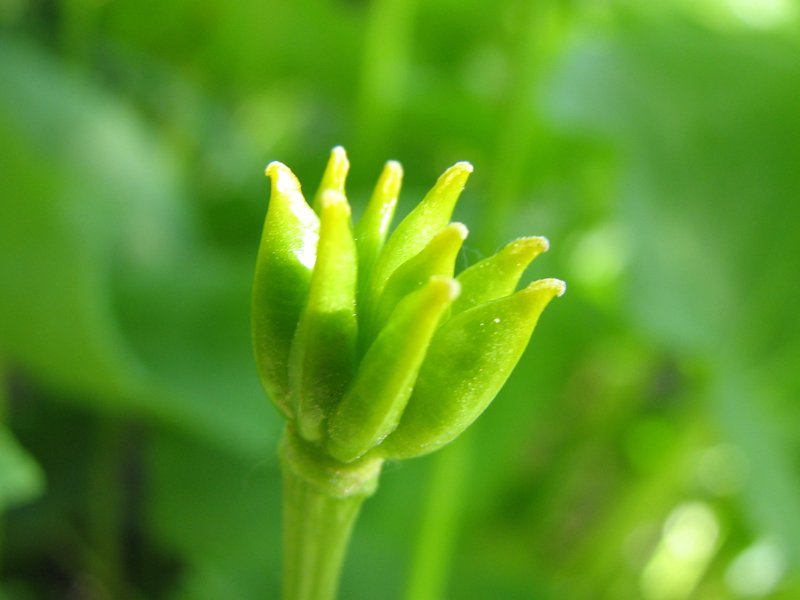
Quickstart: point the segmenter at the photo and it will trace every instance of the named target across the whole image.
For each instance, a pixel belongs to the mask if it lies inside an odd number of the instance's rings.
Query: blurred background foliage
[[[800,229],[800,6],[793,0],[431,0],[238,0],[0,0],[0,599],[153,599],[188,600],[278,598],[280,566],[280,496],[276,452],[281,420],[260,392],[248,331],[250,278],[269,188],[260,173],[270,159],[286,161],[313,193],[332,145],[346,145],[353,165],[347,190],[358,213],[385,159],[399,159],[407,170],[400,211],[408,211],[447,165],[469,159],[477,168],[456,215],[474,229],[461,261],[468,265],[519,234],[547,234],[554,249],[535,263],[531,277],[557,276],[569,281],[569,293],[547,311],[520,366],[501,395],[464,440],[436,456],[387,466],[379,493],[365,505],[344,575],[342,599],[633,599],[800,598]]]

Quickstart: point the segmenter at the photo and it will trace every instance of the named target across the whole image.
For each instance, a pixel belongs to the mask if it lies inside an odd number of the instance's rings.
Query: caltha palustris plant
[[[352,526],[363,501],[375,491],[383,462],[428,454],[454,440],[484,411],[506,381],[526,347],[540,314],[553,297],[563,294],[566,285],[558,279],[541,279],[515,292],[523,271],[549,244],[544,237],[517,238],[495,254],[454,275],[455,262],[468,230],[463,224],[449,222],[457,200],[473,167],[462,161],[447,169],[431,190],[387,238],[403,177],[400,164],[387,162],[363,215],[354,227],[344,187],[349,164],[342,148],[333,149],[318,192],[309,206],[294,173],[282,163],[272,161],[265,170],[271,181],[271,194],[257,260],[253,296],[253,336],[258,369],[267,393],[287,421],[281,448],[284,493],[284,553],[283,596],[285,600],[330,600],[335,597],[339,574]]]

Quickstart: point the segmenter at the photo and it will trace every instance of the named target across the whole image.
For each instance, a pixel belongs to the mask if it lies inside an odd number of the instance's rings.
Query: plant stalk
[[[379,458],[363,457],[351,463],[340,463],[323,454],[320,449],[302,440],[292,427],[287,427],[281,449],[283,480],[283,550],[283,600],[334,600],[337,593],[340,575],[352,529],[363,501],[375,491],[383,460]]]
[[[470,437],[467,433],[436,454],[431,465],[426,497],[422,511],[422,519],[410,570],[405,600],[434,600],[446,597],[447,581],[460,528],[471,450]]]
[[[359,125],[356,153],[369,156],[376,146],[393,137],[391,133],[397,121],[397,107],[403,98],[409,66],[409,58],[413,44],[413,27],[418,0],[378,0],[371,2],[366,27],[357,106],[357,114]]]

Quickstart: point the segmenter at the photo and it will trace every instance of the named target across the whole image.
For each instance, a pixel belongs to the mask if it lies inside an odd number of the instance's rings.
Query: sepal
[[[403,172],[401,165],[395,161],[388,161],[380,175],[368,204],[355,229],[355,235],[359,259],[359,293],[363,296],[366,287],[370,280],[375,261],[383,248],[395,211],[402,182]]]
[[[374,300],[380,295],[388,279],[398,267],[422,250],[438,232],[447,226],[460,195],[473,168],[469,162],[459,162],[448,169],[439,178],[434,186],[417,206],[405,218],[391,235],[376,262],[371,283],[371,292]]]
[[[288,367],[290,348],[297,324],[308,293],[312,271],[315,262],[319,227],[319,219],[305,201],[298,181],[289,168],[278,162],[268,164],[265,174],[271,178],[271,193],[256,263],[253,292],[252,330],[256,361],[262,382],[270,398],[287,417],[293,418],[288,378]]]
[[[337,192],[345,196],[345,185],[350,165],[346,152],[342,146],[337,146],[332,149],[320,184],[314,197],[312,205],[314,210],[317,214],[321,214],[322,198],[327,191]]]
[[[312,275],[309,294],[291,349],[289,371],[293,405],[297,410],[298,430],[305,439],[316,442],[323,440],[323,423],[346,389],[355,370],[357,334],[356,305],[356,250],[350,221],[351,211],[345,196],[338,191],[328,190],[320,198],[321,221],[316,263]]]
[[[520,238],[511,242],[496,254],[478,262],[461,272],[457,278],[462,287],[462,292],[453,306],[453,315],[483,303],[509,295],[514,292],[524,271],[537,256],[549,249],[549,243],[546,238],[537,236]]]
[[[453,277],[456,259],[464,241],[468,234],[468,229],[462,223],[451,223],[441,231],[416,255],[397,268],[388,281],[382,293],[372,320],[370,331],[376,331],[385,323],[394,309],[403,298],[420,288],[434,276]]]

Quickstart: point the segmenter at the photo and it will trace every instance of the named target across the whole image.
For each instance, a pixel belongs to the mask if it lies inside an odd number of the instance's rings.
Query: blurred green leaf
[[[175,164],[126,108],[106,98],[81,77],[62,73],[56,64],[28,45],[7,39],[0,46],[0,74],[6,83],[0,92],[0,128],[5,157],[0,175],[7,194],[0,213],[0,270],[6,291],[1,298],[2,344],[14,359],[23,363],[52,384],[87,392],[111,402],[143,392],[145,376],[127,344],[112,311],[110,288],[111,272],[123,268],[147,268],[175,256],[187,218],[177,202]]]
[[[278,597],[280,537],[280,492],[276,453],[256,463],[242,461],[189,437],[160,431],[154,438],[146,456],[149,496],[146,528],[160,546],[176,552],[186,564],[175,598],[264,597]]]
[[[181,175],[175,157],[128,108],[102,93],[82,77],[60,71],[57,64],[25,43],[5,40],[0,47],[0,74],[7,83],[0,91],[0,137],[8,155],[0,164],[0,177],[8,194],[0,209],[0,274],[6,289],[0,297],[0,344],[9,357],[55,388],[67,391],[69,397],[102,410],[129,411],[166,421],[250,455],[259,453],[270,444],[270,410],[259,396],[248,336],[249,270],[217,260],[199,242],[181,191]],[[13,119],[15,106],[27,108]]]

